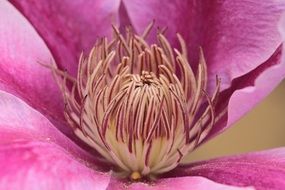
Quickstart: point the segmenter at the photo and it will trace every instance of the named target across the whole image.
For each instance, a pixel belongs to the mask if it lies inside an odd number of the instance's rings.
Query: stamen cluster
[[[105,38],[100,39],[87,57],[81,56],[78,73],[76,78],[54,67],[52,68],[59,83],[65,102],[65,117],[77,136],[100,153],[105,160],[115,166],[122,176],[136,179],[146,176],[155,176],[173,169],[180,163],[181,159],[198,145],[209,132],[215,121],[214,106],[218,96],[219,83],[211,99],[206,93],[207,75],[207,69],[202,51],[200,53],[200,61],[195,75],[188,62],[185,42],[179,34],[177,35],[182,51],[172,48],[163,33],[157,33],[157,44],[149,45],[145,39],[152,26],[150,25],[141,37],[128,30],[125,37],[114,27],[115,38],[110,42]]]

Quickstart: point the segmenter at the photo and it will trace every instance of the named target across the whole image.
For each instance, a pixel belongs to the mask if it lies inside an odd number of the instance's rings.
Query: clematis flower
[[[280,20],[285,5],[284,1],[271,0],[262,2],[250,0],[212,1],[167,1],[163,4],[159,1],[80,0],[28,1],[13,0],[0,2],[0,108],[0,189],[254,189],[285,189],[285,148],[280,148],[259,152],[221,158],[183,165],[179,162],[194,149],[228,128],[273,90],[285,76],[285,63],[283,59],[284,20]],[[154,19],[160,28],[154,31],[148,23]]]

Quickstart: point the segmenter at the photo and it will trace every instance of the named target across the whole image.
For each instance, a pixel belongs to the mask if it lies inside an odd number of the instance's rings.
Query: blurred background
[[[238,154],[240,153],[254,151],[268,149],[276,147],[285,146],[285,81],[283,81],[269,96],[260,103],[237,123],[229,129],[220,135],[206,143],[193,152],[187,157],[187,161],[189,160],[193,161],[198,160],[202,160],[221,156],[226,155]]]

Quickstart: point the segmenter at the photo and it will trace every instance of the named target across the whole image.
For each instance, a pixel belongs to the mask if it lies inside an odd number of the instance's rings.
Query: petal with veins
[[[32,27],[22,15],[11,5],[6,1],[0,1],[0,17],[6,19],[0,19],[0,89],[13,94],[23,99],[35,108],[51,118],[59,122],[64,119],[63,114],[63,101],[57,85],[50,70],[39,64],[41,62],[48,64],[52,61],[52,56],[44,43]]]
[[[230,185],[241,186],[252,186],[259,190],[279,190],[285,188],[285,147],[260,152],[250,153],[235,156],[231,156],[205,161],[200,162],[180,167],[165,176],[201,176],[206,177],[216,182]]]
[[[58,130],[41,114],[23,102],[23,101],[12,95],[2,91],[0,91],[0,146],[13,142],[22,141],[43,141],[49,143],[56,144],[60,146],[65,149],[76,158],[89,162],[93,164],[98,164],[98,169],[101,163],[88,153],[83,150],[77,145],[64,135]]]
[[[201,46],[205,53],[205,57],[209,68],[210,90],[215,86],[215,78],[217,74],[222,80],[222,89],[229,87],[232,80],[247,73],[267,60],[275,51],[282,41],[277,28],[277,25],[281,14],[284,9],[285,2],[271,0],[267,1],[249,0],[242,0],[220,1],[216,0],[196,1],[195,0],[183,1],[176,0],[172,1],[165,1],[162,5],[160,1],[147,0],[145,1],[135,0],[123,0],[124,4],[133,26],[138,32],[142,32],[151,19],[155,19],[159,27],[167,27],[167,35],[169,40],[172,41],[172,45],[175,44],[175,35],[178,31],[187,42],[189,55],[192,65],[198,63],[198,47]]]
[[[252,71],[245,75],[234,80],[231,87],[223,92],[221,94],[216,112],[222,112],[226,106],[228,110],[228,114],[224,115],[215,125],[207,138],[207,140],[213,137],[222,132],[226,129],[231,126],[255,106],[264,98],[284,79],[285,75],[285,62],[281,61],[282,53],[282,48],[280,47],[274,54],[271,58],[261,65]]]
[[[55,0],[51,1],[39,0],[31,0],[27,1],[15,0],[10,0],[11,3],[21,11],[32,24],[42,37],[50,49],[58,65],[75,75],[76,72],[79,58],[81,51],[89,51],[94,44],[96,39],[104,36],[109,37],[112,33],[111,24],[117,24],[118,11],[120,2],[119,0],[71,0]]]
[[[101,190],[106,189],[110,180],[110,176],[106,173],[98,172],[85,166],[84,162],[80,162],[73,158],[73,157],[60,147],[52,143],[35,141],[19,141],[2,145],[0,147],[0,165],[1,169],[0,174],[0,189],[27,190],[33,189],[50,190],[92,190],[90,189]]]

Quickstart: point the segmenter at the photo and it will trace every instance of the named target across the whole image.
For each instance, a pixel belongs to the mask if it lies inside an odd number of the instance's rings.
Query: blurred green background
[[[260,103],[237,123],[224,133],[209,141],[187,156],[187,161],[203,160],[205,159],[217,157],[225,155],[229,155],[247,152],[267,149],[276,147],[285,146],[285,79],[269,96]]]

